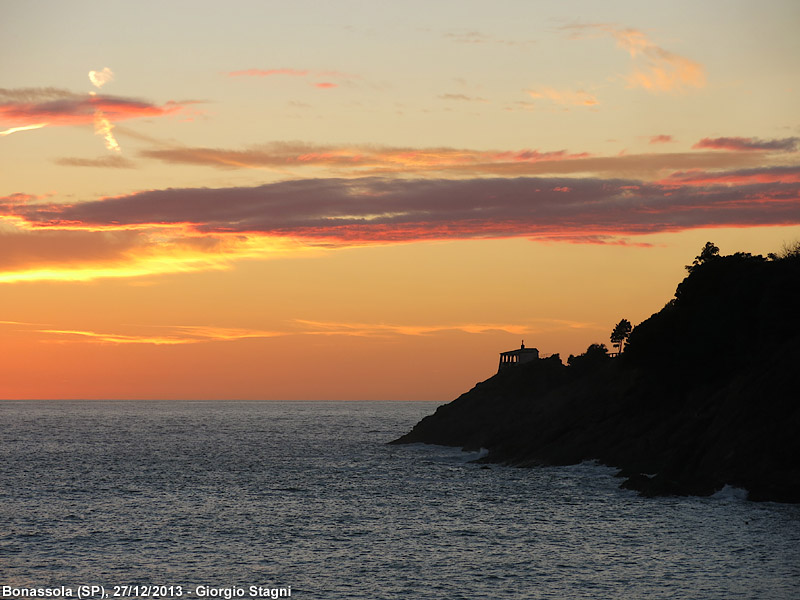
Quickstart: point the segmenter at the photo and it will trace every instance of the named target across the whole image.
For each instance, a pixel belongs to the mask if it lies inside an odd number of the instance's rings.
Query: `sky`
[[[525,345],[565,359],[607,339],[621,317],[637,324],[662,308],[707,240],[726,254],[742,251],[764,255],[800,238],[800,4],[794,1],[446,1],[90,1],[0,0],[0,399],[451,400],[497,370],[498,353]]]

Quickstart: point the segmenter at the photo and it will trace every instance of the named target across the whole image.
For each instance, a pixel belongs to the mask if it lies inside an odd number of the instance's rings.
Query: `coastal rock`
[[[621,356],[563,363],[556,355],[503,370],[424,419],[394,443],[420,442],[489,450],[483,461],[522,466],[574,464],[589,459],[620,468],[626,478],[622,485],[646,495],[710,495],[728,485],[748,490],[749,499],[800,503],[800,267],[797,256],[776,260],[738,253],[695,265],[677,290],[675,299],[632,331],[629,344]]]

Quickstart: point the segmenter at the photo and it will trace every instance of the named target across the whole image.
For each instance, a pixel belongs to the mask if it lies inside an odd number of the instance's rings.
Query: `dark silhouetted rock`
[[[596,346],[565,365],[555,356],[503,370],[421,421],[395,444],[420,442],[490,450],[484,461],[524,466],[572,464],[592,459],[621,468],[625,486],[647,495],[709,495],[727,485],[748,489],[750,499],[800,503],[800,260],[796,256],[774,261],[741,253],[729,256],[712,256],[692,268],[671,302],[633,330],[622,356],[610,358]]]

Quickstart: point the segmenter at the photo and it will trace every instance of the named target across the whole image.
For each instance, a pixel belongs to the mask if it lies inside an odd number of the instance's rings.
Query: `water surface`
[[[644,499],[619,488],[612,469],[588,464],[564,468],[520,469],[472,464],[475,455],[437,446],[387,446],[435,407],[436,403],[363,402],[0,402],[0,585],[51,587],[100,583],[106,586],[142,584],[197,586],[291,586],[293,598],[317,599],[602,598],[649,599],[796,598],[800,583],[800,506],[745,502],[732,490],[711,498]]]

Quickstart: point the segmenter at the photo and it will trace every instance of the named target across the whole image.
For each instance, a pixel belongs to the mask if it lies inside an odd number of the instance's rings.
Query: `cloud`
[[[198,326],[170,326],[159,328],[150,326],[148,333],[120,333],[73,329],[38,329],[37,332],[66,338],[65,341],[123,345],[137,344],[154,345],[179,345],[238,340],[244,339],[265,338],[289,335],[285,332],[236,328],[225,328]]]
[[[32,333],[44,334],[46,340],[62,343],[81,343],[127,345],[186,345],[292,336],[333,336],[383,338],[392,338],[400,336],[425,336],[452,333],[464,333],[476,335],[499,332],[524,335],[573,329],[599,329],[595,324],[558,319],[539,318],[523,323],[449,323],[420,325],[411,323],[401,324],[317,321],[298,319],[285,323],[282,329],[237,328],[199,325],[127,326],[124,332],[66,328],[56,328],[50,325],[12,321],[0,321],[0,326],[7,325]]]
[[[100,108],[95,110],[94,119],[94,129],[96,134],[101,136],[104,140],[106,148],[119,153],[121,149],[113,134],[113,125]],[[111,70],[106,67],[101,72],[93,71],[88,72],[88,76],[93,85],[99,89],[106,83],[114,78]],[[96,92],[89,92],[92,97],[96,96]]]
[[[406,148],[375,146],[330,146],[306,144],[295,142],[276,142],[241,150],[195,147],[176,147],[142,151],[142,156],[170,163],[212,166],[220,168],[298,168],[317,167],[334,168],[352,171],[384,172],[422,170],[444,170],[474,167],[480,170],[482,164],[529,164],[541,162],[571,160],[588,157],[589,153],[570,153],[564,150],[542,152],[528,149],[516,151],[482,151],[444,147],[434,148]]]
[[[668,186],[672,185],[683,186],[701,186],[718,185],[737,186],[755,184],[780,183],[800,183],[800,166],[778,166],[728,171],[708,171],[698,170],[675,172],[658,182],[661,185]]]
[[[475,30],[469,30],[471,31],[453,32],[444,33],[444,37],[457,43],[468,44],[480,44],[492,41],[492,37]]]
[[[22,131],[51,126],[93,125],[96,134],[103,138],[106,148],[115,152],[121,151],[113,132],[114,122],[137,118],[166,116],[180,112],[193,101],[179,103],[170,101],[160,106],[141,100],[95,93],[79,94],[56,88],[32,88],[12,89],[0,88],[0,124],[8,124],[13,126],[0,132],[0,136]],[[89,75],[95,85],[100,87],[112,78],[113,74],[107,68],[100,72],[92,71]]]
[[[600,103],[595,96],[582,90],[573,91],[567,90],[558,90],[549,87],[545,87],[538,90],[527,90],[527,92],[533,99],[546,99],[560,105],[583,106],[595,106]]]
[[[444,37],[449,40],[456,43],[473,45],[478,44],[497,44],[516,47],[525,47],[537,43],[533,40],[520,41],[500,39],[490,35],[488,35],[476,30],[468,30],[466,31],[460,31],[444,33]]]
[[[152,227],[173,227],[197,235],[226,236],[235,234],[296,239],[312,245],[353,245],[447,239],[526,237],[543,240],[603,243],[627,236],[718,226],[792,225],[800,223],[800,185],[796,182],[757,182],[740,185],[682,185],[678,177],[667,185],[628,179],[568,178],[540,178],[441,180],[396,180],[373,177],[356,179],[313,179],[289,181],[258,186],[213,189],[197,188],[156,190],[76,204],[11,204],[4,209],[8,216],[23,220],[32,228],[84,227],[88,229]]]
[[[300,77],[312,77],[326,80],[322,81],[312,82],[311,85],[320,89],[330,89],[338,87],[339,84],[329,80],[331,79],[350,80],[359,78],[357,76],[337,71],[325,70],[320,70],[316,71],[304,69],[282,68],[277,68],[273,69],[250,69],[227,72],[228,77],[236,78],[239,77],[257,77],[262,78],[279,76]]]
[[[38,123],[34,124],[10,128],[0,132],[0,136],[6,136],[18,132],[22,131],[38,129],[47,126],[47,123]]]
[[[680,90],[686,87],[703,87],[706,81],[704,69],[699,63],[664,49],[652,43],[640,30],[628,29],[612,29],[608,32],[616,39],[618,46],[628,51],[633,59],[639,59],[639,64],[635,65],[634,72],[628,76],[628,82],[631,87],[641,87],[651,91],[665,91]]]
[[[458,176],[495,175],[509,176],[540,175],[604,174],[616,177],[662,177],[665,171],[696,169],[739,168],[759,165],[762,158],[751,153],[721,152],[649,153],[607,157],[591,155],[585,152],[522,150],[481,150],[443,147],[419,148],[372,146],[332,146],[305,144],[297,142],[276,142],[238,150],[197,147],[168,147],[142,151],[141,156],[169,163],[207,166],[224,169],[259,168],[275,169],[285,173],[297,170],[323,169],[347,176],[380,175],[395,173],[405,175],[439,173]]]
[[[234,260],[248,258],[267,258],[291,251],[302,251],[298,244],[283,240],[237,235],[200,235],[187,233],[186,228],[179,226],[164,227],[156,225],[91,227],[79,222],[62,222],[59,226],[36,227],[24,218],[12,216],[16,213],[38,210],[49,205],[25,195],[18,194],[0,199],[0,212],[6,217],[0,217],[0,283],[35,281],[88,281],[104,278],[137,277],[173,273],[228,269]]]
[[[68,157],[59,158],[54,161],[57,164],[64,166],[91,167],[110,168],[134,168],[136,163],[118,155],[113,155],[92,159]]]
[[[137,344],[160,345],[177,345],[191,343],[196,341],[186,338],[151,335],[134,335],[111,333],[97,332],[89,330],[42,329],[37,332],[51,335],[64,336],[67,341],[75,341],[122,345]]]
[[[674,141],[671,135],[659,134],[661,135],[655,135],[650,137],[649,142],[651,144],[657,144],[670,143]]]
[[[304,70],[284,68],[280,68],[276,69],[251,69],[228,72],[227,75],[230,77],[240,77],[244,76],[249,77],[267,77],[284,75],[282,76],[297,76],[301,77],[308,76],[311,72],[308,70]]]
[[[647,245],[636,236],[711,227],[742,227],[800,224],[800,166],[741,168],[721,171],[710,161],[711,167],[676,171],[654,182],[633,178],[605,178],[585,176],[441,179],[401,179],[380,177],[336,178],[291,180],[252,187],[158,189],[71,204],[23,194],[0,197],[0,283],[47,280],[84,281],[110,277],[132,277],[229,268],[238,260],[267,258],[328,248],[438,240],[523,237],[536,241],[589,244]],[[510,159],[535,167],[538,152],[514,153]],[[749,159],[753,153],[731,153],[733,157]],[[629,160],[599,157],[584,160]]]
[[[97,110],[94,116],[94,129],[96,134],[101,136],[104,140],[106,148],[113,151],[119,152],[121,151],[120,147],[113,134],[113,126],[110,121],[106,117],[102,111]]]
[[[524,111],[528,112],[536,110],[536,103],[532,101],[516,101],[507,105],[504,110],[511,112],[518,111]]]
[[[800,138],[796,137],[768,140],[756,138],[728,137],[721,137],[719,138],[703,138],[692,147],[695,149],[710,149],[734,151],[738,152],[761,151],[788,152],[793,152],[797,150],[800,143]]]
[[[83,94],[77,94],[65,89],[59,88],[48,87],[46,88],[0,88],[0,105],[7,103],[32,103],[43,102],[51,100],[72,99],[82,98]]]
[[[110,263],[121,261],[131,252],[142,246],[142,235],[134,231],[120,231],[97,236],[91,231],[72,230],[68,231],[60,230],[22,231],[5,227],[0,230],[0,272],[12,271],[33,264],[46,268],[57,265],[80,264],[89,261],[97,263]],[[37,205],[25,203],[23,206],[35,211]]]
[[[595,328],[592,324],[579,322],[553,319],[536,319],[526,324],[488,323],[456,323],[431,325],[341,322],[334,322],[303,320],[296,320],[297,323],[306,327],[305,335],[340,335],[356,337],[371,337],[420,336],[452,332],[479,334],[495,332],[501,332],[522,335],[552,330]]]
[[[618,47],[628,52],[633,62],[633,71],[625,77],[629,88],[640,87],[652,92],[683,91],[687,88],[700,88],[706,85],[705,69],[701,64],[673,52],[668,51],[652,42],[644,32],[633,28],[623,28],[613,24],[596,24],[571,25],[561,28],[569,32],[572,39],[609,35],[615,40]]]
[[[485,103],[489,101],[484,98],[474,96],[470,96],[463,94],[459,94],[447,93],[437,96],[441,99],[446,100],[462,101],[473,102],[480,102]]]
[[[110,68],[106,67],[101,71],[89,71],[88,76],[91,82],[95,87],[100,88],[114,78],[114,75]]]
[[[98,111],[108,120],[117,121],[147,117],[158,117],[176,113],[184,108],[181,104],[170,102],[160,106],[141,100],[101,94],[77,94],[52,88],[42,89],[22,89],[16,90],[0,89],[0,123],[21,127],[35,125],[62,126],[95,124],[95,116]]]

